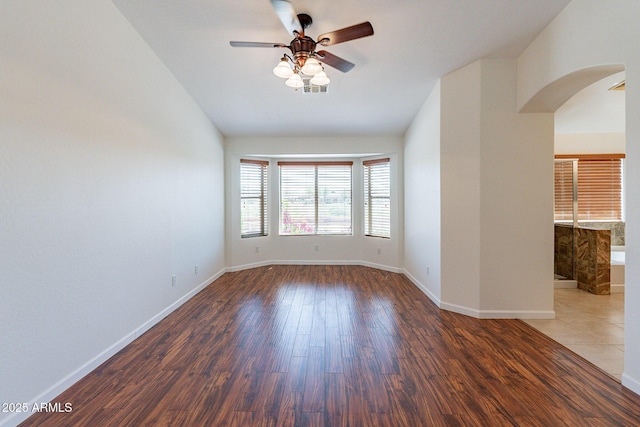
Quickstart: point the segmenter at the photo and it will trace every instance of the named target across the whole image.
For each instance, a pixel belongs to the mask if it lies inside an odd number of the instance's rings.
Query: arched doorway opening
[[[577,288],[577,272],[565,281],[556,281],[554,294],[556,319],[549,321],[531,321],[532,325],[620,380],[623,373],[624,357],[624,302],[623,298],[624,274],[624,207],[621,203],[622,216],[617,219],[584,215],[585,208],[581,204],[578,217],[578,205],[574,202],[572,217],[564,226],[610,230],[611,236],[611,265],[607,275],[607,281],[611,286],[612,295],[593,295]],[[558,178],[558,164],[573,163],[573,173],[577,175],[578,159],[594,159],[625,155],[625,107],[624,91],[609,90],[625,79],[624,67],[620,65],[606,65],[584,69],[562,77],[546,87],[530,100],[523,110],[555,112],[555,137],[554,152],[557,157],[566,159],[556,165],[556,181]],[[581,179],[586,180],[587,160],[581,160]],[[585,256],[582,250],[570,255],[571,263],[577,264],[576,258]],[[558,200],[556,196],[556,226],[561,222],[557,210]],[[581,193],[581,203],[585,200],[585,194]],[[579,188],[574,181],[573,192]],[[575,247],[577,243],[572,240],[570,246]],[[569,179],[573,178],[569,167]]]

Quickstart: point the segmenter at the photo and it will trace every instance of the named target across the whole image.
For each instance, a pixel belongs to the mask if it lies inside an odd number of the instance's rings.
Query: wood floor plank
[[[403,275],[360,266],[277,266],[227,273],[54,400],[74,405],[70,413],[36,413],[24,422],[23,426],[203,426],[409,426],[492,425],[545,426],[580,425],[601,426],[640,425],[640,397],[588,362],[519,320],[480,320],[440,310]]]
[[[304,380],[304,386],[302,412],[324,412],[325,408],[325,356],[324,347],[316,346],[311,346],[309,355],[307,359],[307,367]]]

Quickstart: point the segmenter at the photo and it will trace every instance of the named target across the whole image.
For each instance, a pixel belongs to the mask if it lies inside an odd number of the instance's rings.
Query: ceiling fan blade
[[[288,47],[287,45],[280,43],[257,42],[230,41],[230,45],[233,47],[255,47],[278,48],[284,48]]]
[[[270,0],[273,7],[278,17],[291,36],[295,36],[296,33],[303,33],[303,28],[300,22],[293,6],[289,1],[285,0]]]
[[[318,37],[318,43],[324,46],[328,46],[352,40],[373,35],[374,31],[371,23],[367,21],[362,23],[327,33],[323,34]]]
[[[352,69],[356,65],[352,63],[328,52],[323,50],[316,52],[316,57],[320,59],[323,63],[328,65],[338,70],[346,73]]]

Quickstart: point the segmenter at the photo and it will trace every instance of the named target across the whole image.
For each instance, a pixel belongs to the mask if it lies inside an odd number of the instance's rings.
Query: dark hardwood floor
[[[359,266],[273,266],[226,274],[172,314],[54,400],[63,404],[69,401],[74,409],[68,413],[37,413],[24,422],[23,426],[250,426],[255,425],[368,426],[640,426],[640,397],[630,392],[605,373],[519,320],[480,320],[440,310],[404,276]]]

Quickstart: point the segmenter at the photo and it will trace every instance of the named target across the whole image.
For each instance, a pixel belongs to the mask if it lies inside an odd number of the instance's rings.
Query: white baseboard
[[[480,319],[555,319],[555,311],[553,310],[548,311],[544,310],[479,310],[453,304],[442,302],[441,307],[442,309]]]
[[[220,277],[227,271],[223,269],[210,277],[166,308],[139,327],[134,331],[135,335],[135,338],[139,337],[159,322],[178,308]]]
[[[625,285],[623,284],[611,284],[610,287],[610,292],[611,294],[615,294],[624,293],[625,287]]]
[[[228,271],[237,271],[269,265],[359,265],[397,273],[403,274],[431,300],[435,305],[441,309],[481,319],[555,319],[555,311],[535,310],[478,310],[454,304],[447,303],[442,301],[406,269],[388,266],[360,260],[273,260],[227,268]]]
[[[236,266],[228,267],[226,271],[235,272],[270,265],[354,265],[365,266],[395,273],[401,273],[402,269],[395,267],[359,260],[267,260],[264,261]]]
[[[575,280],[554,280],[554,289],[573,289],[577,288],[577,281]]]
[[[377,269],[390,272],[397,273],[402,273],[403,269],[395,267],[384,265],[366,261],[360,261],[359,264],[355,264],[355,265],[359,265]]]
[[[417,287],[434,303],[437,307],[442,308],[440,299],[434,294],[423,284],[416,278],[406,269],[402,269],[402,273]]]
[[[134,330],[113,344],[93,358],[62,379],[28,402],[29,411],[15,413],[0,422],[0,426],[16,426],[25,420],[34,413],[31,408],[43,402],[50,402],[63,392],[92,371],[129,344],[136,339],[136,331]]]
[[[271,261],[262,261],[260,262],[240,265],[238,266],[227,267],[226,270],[228,272],[236,272],[249,269],[261,267],[269,265],[273,264],[272,263]]]
[[[640,395],[640,380],[635,379],[625,373],[623,373],[621,377],[621,381],[622,385],[637,394]]]
[[[577,281],[573,280],[554,280],[554,289],[577,289]],[[625,285],[623,284],[610,284],[610,293],[615,294],[624,293],[624,289]]]
[[[464,315],[471,317],[477,318],[481,318],[481,312],[475,309],[445,302],[442,302],[440,307],[441,309]]]
[[[467,307],[449,303],[442,301],[438,298],[424,285],[407,270],[403,269],[403,274],[424,293],[441,309],[476,318],[483,319],[555,319],[555,311],[509,310],[478,310]]]
[[[222,275],[226,269],[223,269],[201,283],[196,287],[141,325],[114,343],[103,351],[68,375],[28,402],[28,408],[33,408],[34,406],[44,402],[50,402],[63,392],[117,353],[190,299]],[[29,411],[27,412],[17,412],[0,421],[0,427],[16,426],[34,413]]]
[[[362,265],[363,261],[357,260],[272,260],[270,264],[277,265]]]
[[[555,319],[556,315],[554,310],[481,310],[479,318],[482,319]]]

